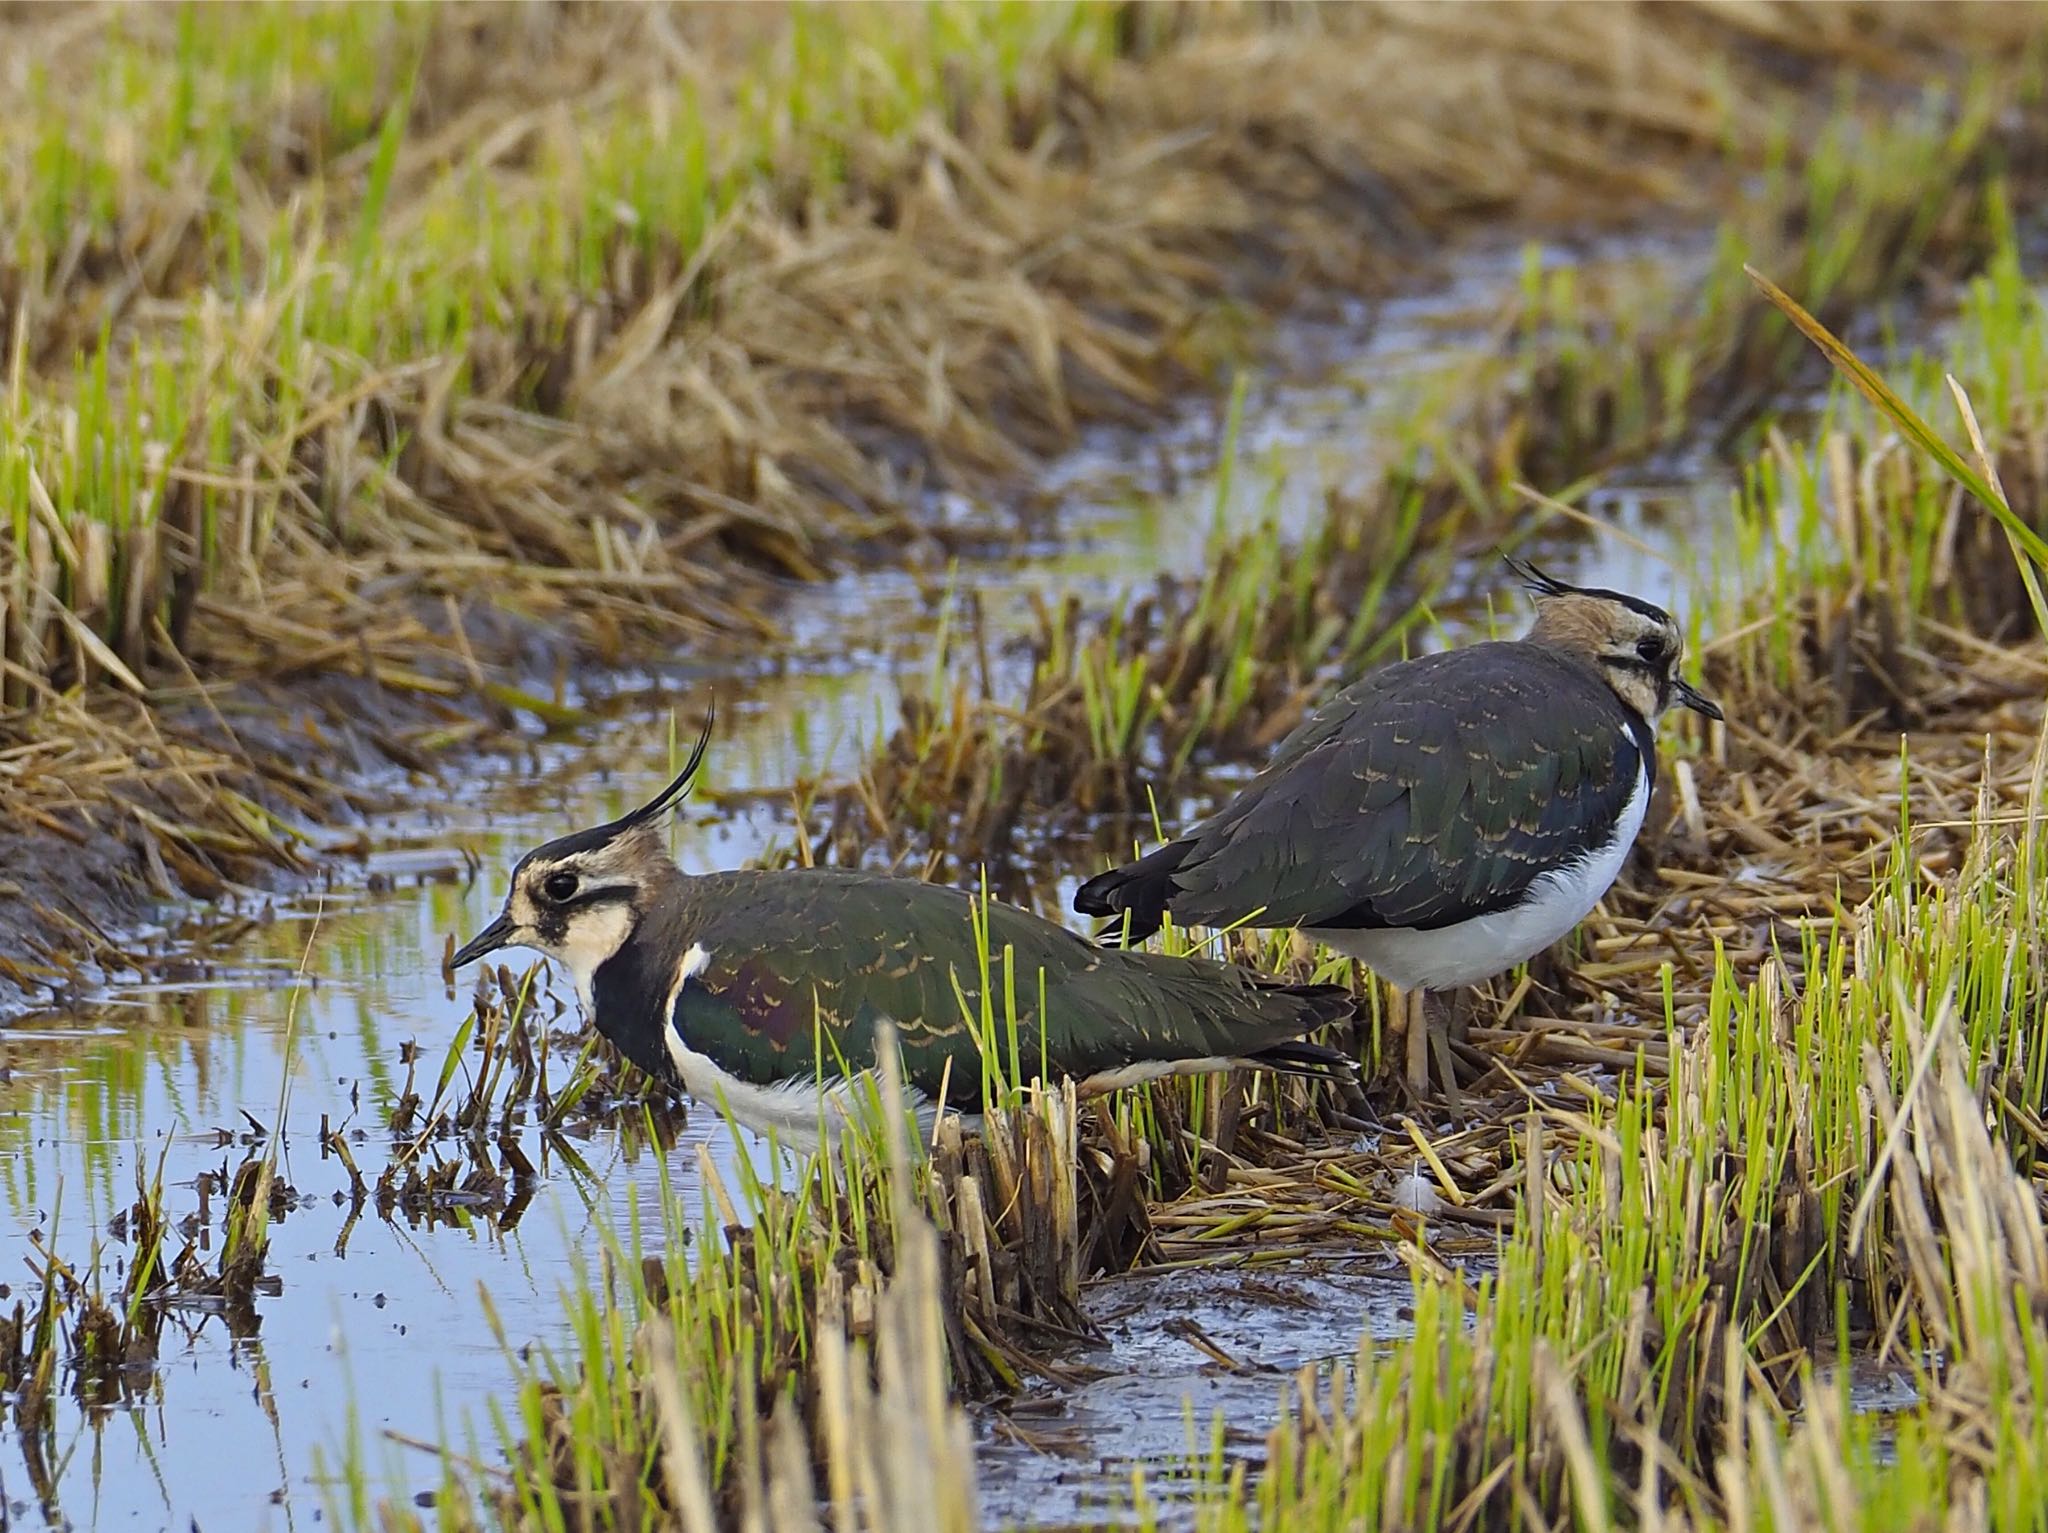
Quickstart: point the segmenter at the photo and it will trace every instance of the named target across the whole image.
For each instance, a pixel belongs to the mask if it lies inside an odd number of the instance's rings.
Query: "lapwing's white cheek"
[[[1639,716],[1654,722],[1663,710],[1664,702],[1657,680],[1644,672],[1628,669],[1615,673],[1614,690]]]
[[[575,910],[558,937],[544,932],[545,940],[537,944],[552,958],[559,960],[572,974],[585,1013],[594,1013],[592,985],[596,971],[620,950],[633,928],[633,911],[624,901],[607,901]]]

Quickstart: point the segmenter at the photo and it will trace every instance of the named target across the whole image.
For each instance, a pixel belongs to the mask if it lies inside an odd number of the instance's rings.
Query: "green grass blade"
[[[2011,508],[1988,480],[1975,470],[1860,358],[1799,303],[1752,266],[1745,264],[1744,271],[1769,301],[1780,310],[1855,387],[1912,442],[1941,465],[1946,472],[1994,514],[2004,528],[2037,564],[2048,566],[2048,543]]]

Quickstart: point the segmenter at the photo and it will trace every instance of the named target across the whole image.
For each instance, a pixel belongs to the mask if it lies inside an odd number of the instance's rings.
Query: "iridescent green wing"
[[[1514,904],[1541,873],[1570,863],[1604,841],[1653,764],[1651,734],[1598,678],[1567,660],[1528,646],[1483,645],[1436,656],[1347,688],[1289,737],[1277,757],[1226,809],[1189,836],[1194,845],[1176,869],[1175,915],[1186,922],[1217,926],[1260,912],[1257,925],[1327,928],[1443,925]]]
[[[703,961],[677,992],[672,1017],[687,1045],[738,1078],[760,1085],[819,1078],[872,1066],[876,1024],[887,1017],[897,1028],[907,1079],[925,1094],[967,1104],[981,1095],[984,987],[1001,1074],[1008,1075],[1012,1018],[1021,1074],[1085,1077],[1143,1060],[1234,1056],[1298,1036],[1318,1020],[1298,1001],[1225,965],[1104,949],[1013,906],[987,905],[987,983],[976,928],[977,901],[945,887],[840,870],[790,870],[696,878],[684,918]]]

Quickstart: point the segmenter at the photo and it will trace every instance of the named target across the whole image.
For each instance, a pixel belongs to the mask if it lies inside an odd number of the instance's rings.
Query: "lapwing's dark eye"
[[[1665,651],[1662,639],[1654,636],[1648,636],[1639,640],[1635,647],[1637,656],[1645,662],[1654,665],[1662,662],[1665,657]]]
[[[547,898],[556,903],[564,903],[574,898],[579,888],[579,880],[575,874],[563,871],[549,874],[542,881],[542,891]]]

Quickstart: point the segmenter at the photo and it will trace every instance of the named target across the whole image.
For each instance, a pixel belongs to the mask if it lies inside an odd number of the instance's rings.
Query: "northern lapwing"
[[[1425,1088],[1432,1050],[1439,1075],[1455,1093],[1447,1039],[1426,1024],[1427,993],[1478,983],[1534,956],[1573,930],[1614,882],[1644,821],[1656,776],[1654,726],[1674,701],[1715,720],[1723,713],[1679,674],[1682,635],[1666,610],[1622,592],[1574,587],[1512,558],[1508,563],[1535,595],[1536,619],[1523,639],[1482,643],[1387,665],[1343,689],[1282,741],[1270,763],[1218,812],[1179,839],[1081,884],[1073,903],[1082,914],[1121,917],[1108,934],[1133,943],[1158,930],[1167,912],[1184,925],[1298,928],[1411,994],[1407,1068],[1411,1087]]]
[[[659,794],[622,818],[548,842],[520,859],[501,913],[449,960],[453,969],[508,945],[534,948],[570,972],[587,1019],[636,1066],[794,1147],[836,1135],[857,1100],[847,1082],[873,1069],[876,1022],[893,1022],[908,1086],[926,1124],[941,1101],[972,1114],[980,1109],[984,1075],[977,1035],[985,978],[994,1003],[1003,1073],[1008,1074],[1008,997],[1015,997],[1018,1060],[1025,1074],[1073,1078],[1084,1095],[1168,1076],[1244,1066],[1347,1077],[1352,1067],[1344,1054],[1304,1041],[1303,1034],[1352,1013],[1354,998],[1345,986],[1281,984],[1221,962],[1107,948],[1018,908],[913,880],[837,868],[684,874],[669,857],[660,831],[663,815],[686,791],[709,743],[709,721],[686,766]]]

